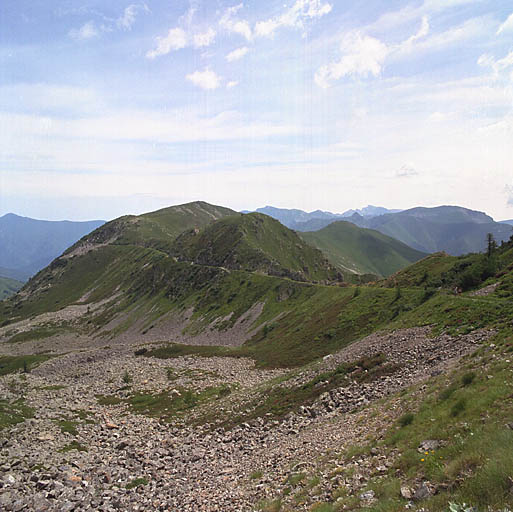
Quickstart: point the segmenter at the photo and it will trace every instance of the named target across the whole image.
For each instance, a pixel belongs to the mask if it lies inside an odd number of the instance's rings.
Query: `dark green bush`
[[[398,420],[401,427],[405,427],[409,425],[413,422],[414,418],[414,414],[412,413],[407,413],[402,416]]]

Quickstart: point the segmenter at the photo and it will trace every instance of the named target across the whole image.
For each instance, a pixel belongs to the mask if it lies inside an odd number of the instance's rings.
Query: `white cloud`
[[[186,110],[175,110],[165,113],[157,113],[149,111],[126,111],[90,117],[77,117],[62,119],[50,116],[0,113],[0,125],[10,127],[9,132],[2,133],[0,140],[0,161],[10,154],[14,154],[25,162],[36,150],[41,153],[64,152],[70,159],[61,158],[62,169],[69,169],[69,159],[77,164],[73,167],[80,167],[78,155],[72,156],[81,147],[82,153],[90,151],[90,145],[83,142],[88,140],[100,144],[120,144],[125,141],[159,143],[194,142],[204,140],[215,141],[263,138],[296,134],[302,129],[294,124],[283,124],[257,119],[250,120],[238,112],[228,111],[206,117],[200,112],[190,112]],[[130,148],[124,144],[115,150],[119,156]],[[44,164],[42,160],[34,165]],[[83,166],[88,161],[85,157]]]
[[[369,75],[378,76],[381,72],[385,60],[389,52],[389,47],[377,39],[367,35],[363,35],[359,32],[353,32],[345,36],[341,44],[341,51],[343,55],[339,61],[331,63],[320,68],[315,75],[315,81],[321,88],[327,88],[334,81],[348,75],[359,75],[364,77]]]
[[[425,50],[439,50],[445,47],[483,35],[489,34],[489,19],[486,17],[469,18],[460,25],[452,27],[442,32],[433,35],[424,39],[423,41],[416,43],[415,47],[416,51]],[[408,50],[403,44],[402,50]]]
[[[255,34],[264,37],[271,37],[278,28],[284,27],[304,29],[305,20],[319,18],[332,11],[332,5],[321,0],[296,0],[293,6],[289,8],[281,15],[264,21],[257,22],[255,26]]]
[[[130,30],[135,23],[138,10],[144,10],[145,12],[149,12],[149,7],[145,4],[132,4],[126,7],[122,15],[116,20],[116,24],[119,29]]]
[[[239,10],[243,8],[243,4],[242,3],[227,9],[219,21],[219,25],[223,28],[229,32],[236,33],[243,36],[249,41],[252,39],[252,31],[248,21],[235,18],[235,16]]]
[[[474,4],[483,0],[426,0],[420,4],[416,6],[409,4],[399,10],[389,11],[380,16],[378,19],[367,27],[368,30],[386,32],[390,33],[394,29],[407,23],[410,23],[424,16],[428,16],[435,14],[457,7],[470,4]]]
[[[488,54],[484,54],[480,56],[477,62],[479,66],[486,67],[490,67],[492,70],[495,78],[499,78],[502,72],[507,70],[513,66],[513,49],[506,56],[501,59],[497,59],[493,56]],[[510,78],[513,82],[513,74]]]
[[[513,13],[509,15],[509,16],[499,27],[496,33],[498,35],[504,32],[511,31],[513,31]]]
[[[163,37],[157,37],[156,40],[157,44],[156,48],[147,52],[146,57],[151,59],[168,54],[172,51],[179,50],[191,46],[195,48],[203,48],[209,46],[214,42],[216,35],[215,30],[211,27],[205,32],[193,34],[179,27],[169,29],[167,36]]]
[[[167,37],[157,37],[156,41],[157,45],[155,49],[147,52],[146,55],[147,58],[153,59],[159,56],[165,55],[173,51],[187,47],[187,34],[182,28],[174,28],[169,30]]]
[[[222,79],[214,71],[207,69],[203,71],[197,71],[185,77],[195,85],[202,88],[202,89],[209,90],[217,89],[220,85]]]
[[[237,81],[229,81],[226,86],[227,89],[230,89],[235,87],[240,83]]]
[[[206,32],[193,35],[193,43],[194,47],[198,48],[207,47],[211,45],[214,41],[216,36],[216,31],[210,27]]]
[[[242,58],[248,53],[249,49],[249,48],[245,46],[232,51],[232,52],[226,55],[226,59],[228,62],[232,62],[238,60]]]
[[[94,22],[93,21],[89,21],[77,29],[71,29],[68,34],[73,39],[77,41],[82,41],[94,38],[98,36],[99,32]]]
[[[429,31],[429,24],[427,16],[423,16],[422,18],[421,25],[418,32],[409,38],[403,43],[401,43],[405,46],[410,46],[418,40],[428,35]]]
[[[396,172],[396,177],[400,177],[403,178],[415,176],[419,174],[418,172],[412,164],[405,164],[401,166],[401,168],[397,171]]]
[[[416,33],[398,44],[387,44],[376,38],[357,31],[347,34],[342,41],[341,48],[342,57],[338,60],[320,68],[315,75],[315,81],[320,87],[327,88],[333,82],[346,76],[379,76],[387,60],[391,60],[403,58],[407,55],[424,51],[431,51],[438,50],[455,43],[473,38],[488,31],[488,18],[472,18],[459,25],[437,34],[428,37],[430,30],[428,18],[424,15],[421,20],[421,25]]]

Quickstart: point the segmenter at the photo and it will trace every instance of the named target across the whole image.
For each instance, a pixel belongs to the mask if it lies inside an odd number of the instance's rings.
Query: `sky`
[[[109,219],[126,214],[136,214],[199,199],[240,210],[268,206],[339,212],[371,204],[394,208],[451,204],[486,212],[497,220],[513,218],[513,3],[509,0],[247,0],[149,0],[138,2],[111,0],[1,0],[0,5],[0,215],[10,212],[41,219]]]

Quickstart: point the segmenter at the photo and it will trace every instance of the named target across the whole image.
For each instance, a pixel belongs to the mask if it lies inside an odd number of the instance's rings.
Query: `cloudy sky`
[[[506,0],[273,0],[149,0],[138,2],[106,0],[2,0],[0,4],[0,215],[9,212],[46,219],[105,219],[199,199],[241,210],[266,205],[340,211],[372,204],[395,208],[455,204],[487,212],[497,219],[513,218],[513,4]]]

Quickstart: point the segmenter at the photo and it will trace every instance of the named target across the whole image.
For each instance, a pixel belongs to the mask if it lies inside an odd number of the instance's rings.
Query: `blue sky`
[[[265,205],[341,211],[373,204],[394,208],[455,204],[485,211],[497,219],[513,218],[513,4],[508,0],[294,0],[290,1],[162,0],[136,2],[113,0],[3,0],[0,4],[0,214],[10,212],[47,219],[106,219],[198,199],[243,210]]]

